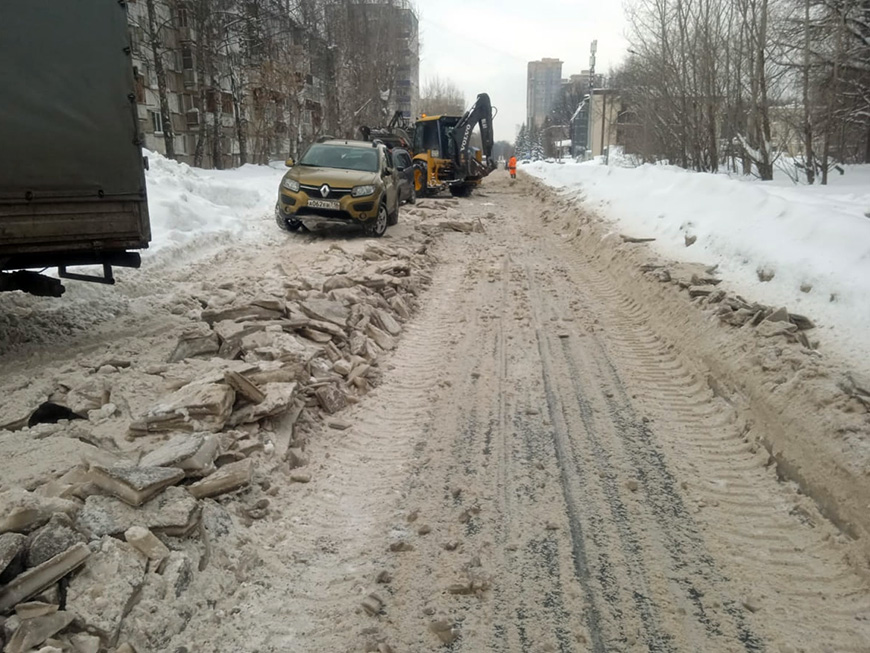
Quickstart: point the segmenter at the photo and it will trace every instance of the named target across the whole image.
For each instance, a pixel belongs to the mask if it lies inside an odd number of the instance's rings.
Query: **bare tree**
[[[801,77],[804,151],[803,156],[807,182],[811,186],[815,180],[815,158],[813,117],[810,102],[811,50],[811,31],[810,27],[811,7],[811,0],[804,0],[802,28],[803,34],[803,51]]]
[[[184,144],[191,144],[193,164],[220,167],[253,160],[265,161],[276,156],[297,155],[322,132],[351,136],[361,124],[383,124],[397,107],[406,112],[416,93],[415,70],[416,16],[408,0],[143,0],[140,11],[130,12],[144,24],[137,36],[148,48],[141,65],[154,70],[167,154],[176,156],[175,134],[184,129]],[[182,64],[172,68],[170,56]]]
[[[421,90],[420,99],[420,112],[432,115],[463,115],[467,107],[465,95],[452,80],[442,78],[437,75],[428,79]]]
[[[716,171],[721,164],[767,180],[773,177],[774,168],[782,158],[796,180],[801,169],[808,183],[827,182],[828,171],[839,162],[870,160],[870,0],[632,0],[629,6],[631,56],[613,77],[633,119],[644,159],[665,159],[688,168]]]
[[[399,69],[407,59],[405,35],[407,21],[417,22],[414,10],[406,0],[383,0],[379,2],[364,2],[357,0],[336,0],[325,7],[328,44],[334,50],[333,59],[335,66],[335,94],[340,132],[351,138],[360,125],[381,125],[389,120],[389,107],[393,104],[398,91]]]
[[[146,24],[140,26],[143,30],[149,47],[153,67],[158,89],[158,99],[165,150],[167,158],[176,159],[175,142],[175,136],[168,96],[166,73],[164,58],[169,50],[165,41],[166,33],[171,26],[172,19],[169,7],[162,4],[158,7],[155,0],[146,0]]]

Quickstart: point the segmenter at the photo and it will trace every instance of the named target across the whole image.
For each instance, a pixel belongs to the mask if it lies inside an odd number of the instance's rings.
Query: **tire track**
[[[702,373],[692,370],[649,325],[647,310],[617,292],[604,276],[594,276],[588,266],[573,269],[577,285],[584,288],[583,311],[594,311],[606,328],[615,327],[606,340],[593,338],[600,363],[599,373],[613,391],[608,401],[614,419],[620,420],[638,443],[653,437],[652,428],[631,410],[631,397],[640,396],[654,424],[664,424],[665,441],[675,445],[712,479],[697,484],[704,512],[714,513],[718,536],[729,562],[763,583],[762,595],[787,594],[792,618],[777,628],[777,635],[798,645],[816,640],[823,631],[837,635],[829,638],[836,651],[867,651],[870,640],[867,624],[868,600],[866,583],[845,566],[828,539],[833,529],[810,507],[812,527],[781,507],[792,503],[785,488],[773,481],[758,456],[767,454],[748,443],[735,403],[712,392]],[[747,614],[733,599],[724,606],[742,632],[741,640],[751,641]],[[826,619],[819,619],[819,600],[823,595]],[[671,373],[661,374],[650,371],[666,364]],[[638,444],[636,455],[648,451],[645,444]],[[835,627],[827,621],[841,614]],[[602,298],[593,304],[589,297]],[[783,545],[770,547],[772,541]]]
[[[703,625],[708,637],[719,638],[724,636],[722,621],[714,615],[717,610],[712,604],[714,592],[719,593],[726,585],[726,579],[717,569],[712,557],[706,550],[706,546],[677,489],[677,483],[651,430],[632,409],[630,397],[626,391],[618,374],[601,348],[596,338],[592,342],[604,360],[599,360],[599,379],[609,387],[616,387],[618,394],[605,393],[611,420],[622,437],[625,449],[630,457],[637,478],[643,487],[646,500],[658,522],[658,528],[671,559],[672,579],[676,581],[693,605],[695,618]],[[764,647],[758,636],[747,626],[745,618],[733,599],[726,599],[721,602],[739,640],[747,651],[761,651]],[[572,384],[580,402],[584,394],[579,368],[566,340],[562,346],[572,377]]]
[[[546,501],[546,493],[540,495],[535,491],[527,451],[537,449],[543,459],[549,458],[546,439],[523,412],[522,402],[511,401],[513,389],[527,384],[526,356],[521,357],[517,376],[511,376],[505,325],[510,321],[515,293],[510,290],[524,277],[512,274],[510,255],[502,255],[498,269],[498,284],[480,283],[475,294],[479,298],[486,298],[483,306],[496,305],[500,313],[486,324],[480,321],[481,334],[468,333],[475,356],[486,355],[493,371],[482,389],[485,393],[475,398],[475,406],[488,401],[489,409],[485,446],[477,461],[482,478],[489,488],[486,494],[495,500],[496,521],[489,520],[490,527],[472,534],[478,542],[492,536],[499,552],[493,559],[495,568],[500,570],[501,578],[493,587],[492,633],[486,650],[536,652],[545,627],[554,639],[555,650],[566,653],[576,651],[560,568],[564,565],[566,556],[555,533],[547,530],[545,536],[527,536],[536,526],[534,508],[538,499]],[[474,346],[474,342],[487,333],[495,338],[493,354]],[[477,639],[463,643],[462,650],[477,652],[481,649]],[[461,411],[468,401],[457,397]],[[518,537],[525,542],[519,549],[515,542]],[[536,403],[532,397],[528,397],[527,404]],[[489,327],[495,319],[497,324],[494,330]]]
[[[544,342],[543,334],[536,328],[538,351],[541,361],[548,410],[552,422],[556,456],[561,475],[561,484],[566,506],[571,537],[575,576],[582,588],[587,607],[585,615],[586,626],[590,634],[592,653],[604,653],[608,651],[604,637],[601,611],[593,584],[595,579],[607,581],[612,576],[605,559],[598,559],[594,575],[587,549],[584,522],[579,509],[579,499],[574,489],[575,483],[582,490],[583,486],[581,470],[569,470],[570,453],[567,433],[568,429],[560,401],[550,380],[551,365]],[[621,615],[616,612],[617,623]],[[610,597],[611,606],[615,599]]]
[[[547,304],[540,291],[540,285],[530,268],[527,273],[533,289],[532,294],[538,306],[535,317],[541,350],[547,352],[547,358],[559,360],[546,375],[571,380],[570,387],[561,389],[562,393],[573,394],[571,400],[578,406],[583,428],[574,432],[582,437],[583,447],[592,451],[597,474],[602,484],[604,497],[626,561],[626,584],[630,588],[635,610],[643,626],[647,651],[676,651],[674,636],[666,630],[656,607],[659,600],[650,584],[643,540],[633,525],[640,515],[630,511],[622,497],[617,475],[612,460],[613,448],[606,449],[598,434],[599,430],[591,403],[579,379],[591,377],[592,369],[578,367],[576,352],[572,352],[568,339],[556,338],[562,344],[554,345],[541,328],[541,317]],[[694,616],[700,625],[699,632],[693,633],[690,624],[685,638],[689,641],[709,639],[708,646],[717,640],[721,647],[730,637],[723,634],[720,622],[710,607],[702,604],[700,598],[705,594],[694,587],[693,583],[680,577],[679,570],[689,566],[685,551],[676,551],[670,546],[673,559],[669,577],[681,586],[686,600],[692,603]],[[660,511],[658,528],[665,533],[672,532],[674,518],[690,519],[687,512],[683,509],[669,512],[669,519],[662,519],[664,515]],[[761,648],[754,635],[735,635],[745,641],[747,650],[754,651]],[[612,417],[613,424],[624,437],[625,422]],[[643,480],[652,476],[647,469],[639,468],[636,475]],[[703,546],[698,541],[687,540],[691,547]],[[579,465],[575,455],[570,464]],[[703,585],[708,586],[709,582],[706,578]],[[567,373],[557,369],[560,365]]]

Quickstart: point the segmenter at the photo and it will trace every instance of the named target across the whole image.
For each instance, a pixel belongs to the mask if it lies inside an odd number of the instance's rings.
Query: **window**
[[[145,40],[144,35],[144,31],[141,27],[135,26],[131,26],[130,29],[131,46],[134,53],[139,53]]]
[[[309,148],[297,163],[302,166],[324,167],[372,172],[377,172],[379,167],[378,154],[376,149],[367,147],[313,144]]]
[[[208,113],[212,113],[216,112],[217,108],[217,103],[216,98],[218,97],[217,92],[213,89],[208,89],[207,94],[207,103],[206,110]]]
[[[178,27],[189,27],[189,12],[187,8],[183,7],[178,7]]]
[[[184,43],[181,48],[182,70],[192,70],[194,67],[193,53],[189,43]]]
[[[181,96],[182,105],[182,109],[185,113],[185,119],[187,127],[197,127],[199,124],[199,110],[197,104],[197,97],[188,93]]]
[[[154,134],[163,134],[163,121],[161,113],[157,111],[149,111],[151,118],[153,130]]]

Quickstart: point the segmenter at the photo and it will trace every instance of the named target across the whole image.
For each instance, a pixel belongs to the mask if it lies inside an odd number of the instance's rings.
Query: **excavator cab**
[[[451,137],[460,118],[448,116],[425,116],[417,122],[414,134],[414,142],[413,147],[415,153],[427,153],[435,159],[454,159],[456,152],[456,146]]]
[[[414,132],[414,142],[413,146],[415,173],[415,192],[421,197],[441,191],[455,178],[454,160],[456,148],[451,136],[460,117],[444,116],[423,116],[416,124]]]

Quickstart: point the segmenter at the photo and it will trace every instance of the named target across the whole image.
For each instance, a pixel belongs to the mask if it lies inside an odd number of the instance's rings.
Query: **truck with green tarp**
[[[0,290],[21,290],[39,295],[58,296],[63,292],[62,278],[114,283],[113,266],[140,267],[139,249],[148,247],[150,236],[143,157],[125,2],[116,0],[4,0],[0,5]],[[56,268],[56,277],[41,273]]]

